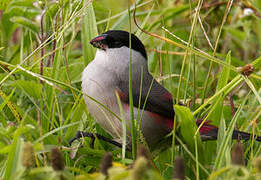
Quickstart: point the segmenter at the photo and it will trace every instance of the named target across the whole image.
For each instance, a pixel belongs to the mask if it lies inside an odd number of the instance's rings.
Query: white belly
[[[113,113],[120,117],[119,108],[116,97],[115,96],[115,92],[116,84],[112,83],[116,80],[112,79],[117,77],[113,73],[103,68],[104,67],[97,68],[97,64],[93,60],[84,70],[82,76],[82,90],[84,94],[84,99],[87,106],[88,110],[98,123],[103,128],[110,133],[113,137],[117,138],[121,138],[121,132],[122,126],[120,121]],[[106,108],[102,107],[106,105]],[[91,98],[87,97],[90,96]]]

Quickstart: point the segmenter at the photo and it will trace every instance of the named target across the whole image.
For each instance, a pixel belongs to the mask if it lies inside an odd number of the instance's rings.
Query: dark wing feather
[[[133,85],[132,83],[133,102],[134,106],[138,108],[139,106],[142,110],[144,103],[145,107],[144,109],[154,113],[156,113],[167,118],[174,118],[174,114],[173,105],[172,95],[161,85],[147,72],[144,72],[143,75],[142,86],[142,90],[140,94],[141,79],[136,70],[136,73],[133,73]],[[121,100],[129,104],[129,96],[128,81],[128,77],[124,77],[126,78],[122,78],[118,87],[122,94],[123,93],[125,98]],[[146,97],[148,93],[149,93],[146,104],[145,104],[146,98]],[[141,95],[141,102],[139,102],[139,99]],[[151,85],[151,89],[150,88]]]

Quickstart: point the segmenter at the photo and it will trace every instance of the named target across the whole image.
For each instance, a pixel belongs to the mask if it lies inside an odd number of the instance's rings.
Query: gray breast
[[[114,137],[120,137],[121,126],[120,122],[113,114],[102,107],[99,103],[103,104],[105,106],[113,112],[119,115],[118,108],[118,104],[115,95],[116,81],[116,77],[115,73],[108,68],[102,63],[100,59],[94,59],[84,70],[82,74],[82,90],[84,97],[85,102],[90,113],[100,125],[103,128],[108,132]],[[95,101],[94,100],[88,97],[91,97],[95,99]],[[100,103],[94,102],[96,101]]]

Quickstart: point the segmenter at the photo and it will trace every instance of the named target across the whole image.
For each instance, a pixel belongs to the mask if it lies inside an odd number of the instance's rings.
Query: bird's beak
[[[98,48],[104,50],[105,50],[107,46],[106,47],[105,41],[107,34],[103,34],[101,35],[96,37],[90,41],[90,44],[96,48]]]

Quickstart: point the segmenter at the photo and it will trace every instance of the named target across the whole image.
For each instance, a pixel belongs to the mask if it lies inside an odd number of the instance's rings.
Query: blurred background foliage
[[[229,130],[236,128],[248,132],[260,135],[261,89],[261,58],[261,0],[150,0],[124,1],[102,0],[91,1],[85,0],[44,0],[40,1],[28,0],[2,0],[0,4],[0,133],[0,178],[6,179],[106,179],[105,173],[99,174],[100,163],[105,152],[112,151],[113,167],[109,171],[109,179],[170,179],[174,177],[181,179],[260,179],[260,144],[253,140],[239,143],[239,150],[234,141],[226,140]],[[95,139],[94,148],[90,147],[91,140],[85,137],[83,143],[77,141],[70,147],[68,141],[76,134],[77,130],[85,130],[111,137],[99,127],[89,113],[82,98],[81,87],[81,73],[86,65],[93,59],[96,50],[88,43],[93,37],[109,29],[117,29],[129,31],[136,34],[143,42],[148,53],[148,67],[153,76],[169,90],[172,94],[190,107],[192,116],[203,119],[208,116],[210,120],[221,128],[218,142],[203,142],[198,153],[188,148],[184,139],[189,138],[186,133],[178,140],[180,144],[159,150],[151,150],[149,161],[139,157],[133,168],[126,169],[133,161],[131,154],[127,153],[126,158],[121,157],[121,149]],[[140,28],[172,41],[164,41],[143,32],[135,25],[133,13],[136,1],[136,18]],[[174,159],[180,155],[185,163],[185,175],[178,176],[183,166],[178,170],[179,164],[173,165]],[[242,67],[249,64],[250,70],[249,76],[241,75]],[[129,22],[128,3],[130,4],[131,22]],[[233,157],[245,159],[238,163]],[[234,145],[235,153],[231,155],[231,150]],[[143,170],[143,174],[138,172],[139,167]],[[150,168],[148,162],[154,164]],[[183,130],[187,127],[177,127]],[[59,165],[55,164],[57,158]],[[237,110],[238,116],[234,115]],[[203,156],[204,161],[199,159]],[[62,160],[64,165],[59,164]]]

